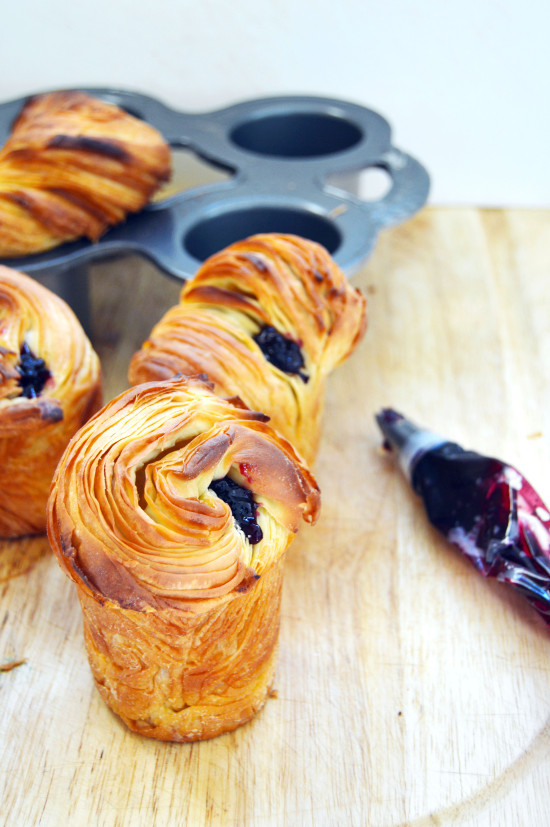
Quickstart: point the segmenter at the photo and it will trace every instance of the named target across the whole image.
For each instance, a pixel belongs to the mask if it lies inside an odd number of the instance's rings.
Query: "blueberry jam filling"
[[[256,520],[256,513],[257,507],[254,501],[252,493],[226,476],[220,479],[211,481],[209,488],[230,507],[235,520],[251,544],[257,544],[263,537],[262,531]]]
[[[20,376],[18,382],[22,390],[21,395],[30,399],[36,398],[42,391],[46,382],[50,378],[51,374],[45,364],[44,360],[36,357],[30,349],[27,343],[23,343],[20,352],[20,360],[17,366],[17,370]]]
[[[309,378],[307,374],[300,372],[304,365],[304,361],[302,353],[298,344],[291,339],[284,336],[272,326],[268,326],[263,327],[254,339],[262,351],[266,359],[277,368],[287,373],[298,374],[303,381],[307,382]]]

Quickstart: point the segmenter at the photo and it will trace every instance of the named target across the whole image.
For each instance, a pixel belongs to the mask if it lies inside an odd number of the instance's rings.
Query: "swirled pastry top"
[[[84,236],[95,242],[108,227],[123,220],[127,214],[142,209],[162,182],[170,177],[170,148],[156,129],[115,106],[76,91],[60,91],[37,96],[28,101],[14,124],[12,134],[0,152],[0,257],[10,257],[36,253]]]
[[[348,281],[326,250],[317,243],[292,235],[262,234],[233,244],[207,260],[193,279],[183,286],[179,304],[170,309],[153,329],[149,338],[132,358],[129,374],[131,383],[167,378],[176,373],[206,373],[222,395],[239,395],[249,407],[269,414],[273,425],[295,444],[309,462],[313,459],[317,441],[324,383],[327,374],[351,354],[364,334],[366,326],[365,299]]]
[[[173,309],[173,313],[187,314],[194,317],[203,310],[218,313],[220,328],[237,322],[243,333],[254,334],[263,326],[270,325],[299,344],[306,360],[306,372],[322,371],[325,375],[349,356],[364,333],[366,325],[365,300],[358,290],[350,285],[345,276],[326,250],[320,244],[294,235],[259,234],[231,245],[208,259],[200,268],[194,278],[183,286],[180,296],[180,306]],[[169,342],[162,342],[162,326],[154,330],[154,343],[169,349]],[[259,346],[246,340],[244,345],[259,355]],[[154,351],[154,346],[148,345],[145,349]]]
[[[47,425],[67,418],[79,422],[87,415],[85,409],[97,409],[101,394],[101,376],[98,358],[72,311],[61,299],[31,278],[10,268],[0,266],[0,438],[19,435],[26,431],[34,431],[38,439],[40,426]],[[26,394],[22,364],[28,354],[41,367],[40,390]]]
[[[114,601],[123,607],[144,611],[166,607],[204,609],[205,603],[244,590],[284,553],[302,518],[311,522],[317,517],[320,495],[313,478],[289,444],[272,430],[262,415],[241,407],[240,401],[217,397],[202,379],[177,377],[166,382],[143,384],[120,395],[95,416],[76,435],[59,464],[49,502],[48,531],[62,567],[70,577],[101,600]],[[257,521],[264,537],[252,545],[233,517],[230,507],[211,488],[213,481],[228,477],[254,494]]]

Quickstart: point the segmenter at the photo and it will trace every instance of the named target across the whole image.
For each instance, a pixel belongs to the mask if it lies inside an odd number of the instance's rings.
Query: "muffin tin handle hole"
[[[388,195],[393,185],[393,176],[385,166],[379,165],[374,165],[357,172],[336,173],[327,177],[326,182],[332,191],[354,196],[365,202],[370,203],[381,201]]]

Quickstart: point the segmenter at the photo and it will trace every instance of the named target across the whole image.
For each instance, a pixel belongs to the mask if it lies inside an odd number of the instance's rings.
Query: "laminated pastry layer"
[[[319,493],[313,478],[292,447],[265,423],[265,417],[216,396],[202,380],[178,378],[162,383],[150,383],[131,389],[114,400],[81,429],[63,458],[56,473],[49,508],[49,531],[62,566],[81,588],[97,597],[140,612],[169,607],[203,611],[209,603],[247,588],[284,553],[302,518],[313,521],[319,505]],[[262,536],[252,544],[234,514],[231,506],[213,491],[216,481],[228,478],[253,496],[254,514]]]
[[[82,237],[95,241],[111,226],[120,222],[129,214],[143,209],[162,183],[170,178],[170,148],[156,129],[115,106],[78,91],[59,91],[33,97],[27,102],[14,124],[11,135],[0,153],[0,257],[11,257],[37,253]]]
[[[131,384],[167,378],[177,373],[188,375],[206,373],[220,395],[241,397],[247,406],[269,415],[272,425],[294,444],[307,461],[312,462],[317,449],[321,424],[325,381],[328,374],[351,354],[364,334],[366,324],[365,299],[350,284],[325,249],[318,244],[295,236],[267,234],[255,236],[232,245],[206,261],[192,280],[183,286],[179,304],[170,309],[153,329],[149,338],[131,360],[129,375]]]
[[[241,402],[222,399],[200,378],[177,378],[164,382],[143,384],[121,395],[90,420],[77,434],[58,466],[49,503],[48,531],[51,545],[67,575],[75,582],[83,613],[86,648],[96,684],[105,701],[133,731],[162,740],[187,741],[209,738],[240,726],[254,716],[269,695],[276,662],[284,555],[302,519],[313,523],[319,510],[319,493],[314,480],[292,447],[265,422],[266,417],[242,407]]]
[[[12,537],[45,531],[47,497],[55,468],[70,439],[81,425],[98,409],[101,403],[101,372],[98,358],[75,316],[65,302],[32,279],[12,269],[0,266],[0,537]]]
[[[190,741],[206,739],[234,729],[250,720],[264,704],[271,688],[276,666],[284,556],[275,563],[249,588],[236,592],[233,599],[210,603],[209,610],[200,613],[165,609],[151,612],[132,611],[108,602],[102,605],[82,589],[78,590],[82,610],[86,650],[97,687],[104,700],[129,728],[142,735],[168,741]]]

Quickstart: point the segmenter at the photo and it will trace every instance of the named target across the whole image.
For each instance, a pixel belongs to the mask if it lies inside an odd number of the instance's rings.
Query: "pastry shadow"
[[[0,583],[4,583],[17,577],[28,574],[37,564],[40,560],[52,554],[48,539],[46,534],[25,536],[17,538],[0,540]]]

